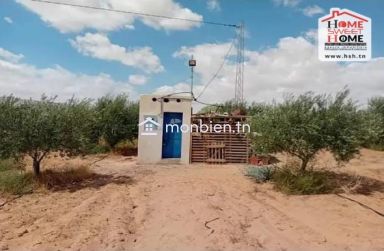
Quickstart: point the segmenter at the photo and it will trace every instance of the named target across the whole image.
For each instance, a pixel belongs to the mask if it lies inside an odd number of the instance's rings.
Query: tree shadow
[[[112,175],[100,174],[92,172],[87,168],[81,168],[54,171],[56,170],[47,170],[40,175],[37,179],[38,183],[43,186],[47,189],[54,192],[60,191],[64,191],[75,192],[82,189],[87,188],[93,188],[97,189],[109,184],[124,185],[131,185],[135,183],[135,181],[132,177],[123,175],[118,176]]]
[[[334,193],[348,193],[355,194],[370,195],[375,192],[384,192],[384,181],[379,180],[371,178],[364,176],[357,175],[353,175],[346,173],[338,173],[330,171],[320,171],[327,175],[329,181],[335,189],[334,188]]]

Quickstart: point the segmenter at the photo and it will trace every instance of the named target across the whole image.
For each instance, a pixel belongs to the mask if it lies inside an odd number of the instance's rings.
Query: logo
[[[242,124],[238,121],[235,125],[229,124],[213,124],[212,120],[208,124],[204,124],[200,119],[198,124],[181,124],[182,121],[178,119],[172,119],[169,124],[165,124],[164,131],[163,133],[177,134],[180,133],[191,133],[195,132],[200,133],[231,133],[235,134],[244,133],[250,133],[251,128],[249,124]],[[153,136],[158,135],[158,131],[161,126],[157,121],[157,116],[144,116],[144,121],[137,125],[143,126],[143,130],[141,135],[146,136]]]
[[[319,18],[318,23],[318,49],[319,59],[323,61],[367,61],[371,59],[371,19],[367,17],[347,9],[332,8],[329,15]]]
[[[157,120],[156,117],[152,116],[144,116],[144,121],[139,124],[139,126],[144,126],[144,131],[140,134],[146,136],[150,135],[153,136],[153,135],[157,135],[158,127],[159,129],[160,125],[156,120]]]

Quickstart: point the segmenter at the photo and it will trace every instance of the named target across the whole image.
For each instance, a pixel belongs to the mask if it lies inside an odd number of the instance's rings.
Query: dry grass
[[[54,189],[58,187],[64,187],[76,184],[92,178],[95,174],[90,170],[89,166],[83,165],[76,167],[68,166],[52,170],[52,169],[45,170],[37,179],[38,183],[48,189]]]
[[[118,176],[99,174],[92,171],[89,167],[89,165],[68,165],[63,167],[59,168],[45,170],[36,180],[41,188],[47,189],[51,191],[61,191],[65,190],[70,192],[74,192],[86,188],[92,188],[97,189],[103,186],[110,184],[119,184],[117,185],[131,184],[134,182],[131,177],[127,176]]]

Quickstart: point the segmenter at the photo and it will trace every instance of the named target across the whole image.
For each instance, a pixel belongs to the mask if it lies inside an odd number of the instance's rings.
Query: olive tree
[[[96,129],[95,138],[98,140],[101,136],[112,148],[118,143],[123,140],[131,140],[137,138],[138,127],[139,119],[139,106],[137,102],[133,102],[129,101],[127,96],[123,95],[120,95],[115,97],[107,96],[100,98],[97,102],[95,106],[96,117],[96,122],[95,131]]]
[[[270,107],[252,118],[252,126],[255,133],[253,137],[253,147],[256,152],[270,153],[285,152],[291,155],[295,156],[301,160],[301,171],[306,170],[308,164],[320,150],[325,149],[330,151],[338,161],[348,161],[359,151],[360,141],[360,135],[362,131],[362,120],[357,110],[355,105],[348,97],[349,92],[346,90],[338,93],[335,97],[324,95],[315,95],[311,93],[307,93],[296,97],[291,95],[286,97],[282,103],[274,104]]]
[[[364,111],[362,111],[365,120],[364,123],[366,132],[365,136],[364,146],[375,149],[380,150],[384,150],[384,97],[375,97],[370,99],[368,103],[368,108]]]
[[[17,130],[16,125],[20,124],[20,120],[18,104],[20,101],[19,99],[12,96],[5,96],[0,98],[0,158],[5,158],[16,155],[18,146],[16,138],[17,134]]]
[[[64,154],[79,153],[86,144],[89,137],[87,134],[90,133],[92,120],[91,109],[87,101],[83,101],[79,102],[73,99],[63,103],[55,102],[55,98],[49,98],[43,97],[40,101],[16,99],[12,97],[6,97],[1,99],[0,104],[0,121],[0,129],[2,141],[0,147],[0,153],[2,157],[17,157],[27,155],[31,157],[33,161],[33,170],[36,175],[40,175],[40,163],[51,151],[60,152]]]

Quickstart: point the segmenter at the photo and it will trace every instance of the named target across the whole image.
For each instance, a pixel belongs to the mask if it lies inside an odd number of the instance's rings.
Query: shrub
[[[22,170],[24,169],[24,165],[20,162],[14,159],[10,158],[8,159],[0,159],[0,172],[2,172],[12,170]]]
[[[2,193],[6,193],[10,194],[19,195],[32,192],[34,185],[33,175],[30,173],[25,173],[13,170],[9,170],[0,173],[0,192]]]
[[[123,140],[131,140],[137,138],[139,114],[139,106],[137,102],[130,102],[127,96],[123,95],[120,95],[115,97],[107,96],[101,98],[97,101],[95,109],[97,118],[95,128],[95,139],[96,141],[102,138],[108,143],[111,148],[114,148],[116,144]]]
[[[138,143],[136,139],[134,140],[125,140],[120,142],[114,147],[114,151],[124,156],[133,156],[137,154],[137,147],[138,147],[137,143]]]
[[[107,153],[111,151],[110,147],[106,145],[94,144],[96,145],[91,145],[87,151],[86,153],[89,154],[102,154]]]
[[[364,146],[376,150],[384,150],[384,97],[376,97],[369,100],[368,105],[368,110],[362,111],[362,115],[364,118],[364,125],[365,131]]]
[[[249,167],[246,171],[246,176],[253,178],[258,182],[264,182],[269,180],[272,178],[273,172],[274,171],[272,167]]]
[[[273,174],[271,179],[275,186],[275,188],[287,194],[305,195],[314,194],[324,194],[332,192],[335,188],[335,184],[330,181],[326,172],[314,171],[298,171],[291,168],[285,167],[276,170]]]

